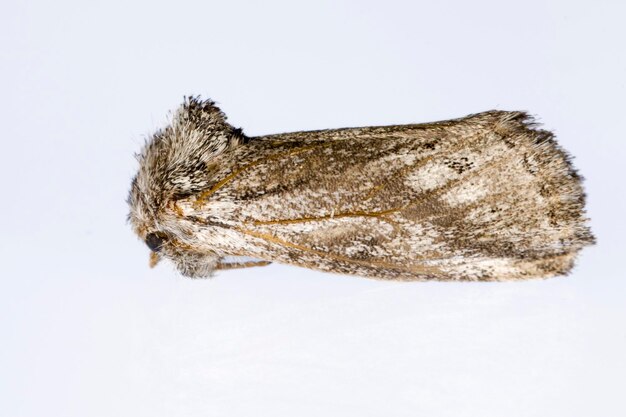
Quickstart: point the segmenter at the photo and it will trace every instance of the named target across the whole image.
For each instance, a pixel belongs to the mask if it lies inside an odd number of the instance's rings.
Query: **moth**
[[[540,129],[525,112],[488,111],[453,120],[432,123],[310,131],[250,137],[228,123],[226,117],[213,101],[189,96],[172,116],[170,124],[154,133],[137,156],[139,167],[128,196],[130,224],[151,250],[151,265],[163,258],[171,260],[184,277],[210,277],[216,270],[266,265],[277,262],[329,272],[389,280],[499,281],[550,277],[569,273],[580,249],[595,242],[584,211],[585,197],[580,179],[567,153],[555,142],[552,132]]]

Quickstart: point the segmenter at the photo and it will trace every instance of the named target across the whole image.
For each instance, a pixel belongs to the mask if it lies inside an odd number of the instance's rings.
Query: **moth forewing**
[[[547,277],[569,272],[577,252],[593,240],[584,218],[584,196],[579,178],[564,151],[554,142],[551,133],[537,129],[525,113],[491,111],[456,120],[427,124],[301,132],[250,138],[213,157],[212,170],[197,174],[203,177],[190,181],[207,185],[181,197],[169,197],[169,218],[172,249],[166,255],[185,273],[206,254],[216,259],[213,270],[225,264],[220,259],[228,255],[247,256],[326,271],[384,279],[499,280]]]

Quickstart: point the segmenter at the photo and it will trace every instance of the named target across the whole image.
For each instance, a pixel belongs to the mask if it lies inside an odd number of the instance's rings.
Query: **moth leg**
[[[269,261],[250,261],[248,262],[235,262],[237,263],[229,262],[218,262],[216,266],[215,265],[215,270],[220,270],[239,269],[253,267],[257,267],[266,266],[272,263]]]

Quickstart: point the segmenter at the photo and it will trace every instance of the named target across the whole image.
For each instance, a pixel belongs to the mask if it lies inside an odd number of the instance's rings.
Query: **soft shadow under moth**
[[[277,262],[330,272],[390,280],[514,280],[549,277],[569,273],[579,249],[594,242],[584,211],[585,198],[580,178],[566,153],[555,141],[551,132],[539,129],[525,112],[490,111],[442,122],[394,126],[335,129],[249,137],[226,122],[226,117],[212,101],[189,97],[174,114],[169,125],[153,134],[138,156],[139,170],[132,182],[129,198],[131,226],[152,251],[151,262],[154,266],[161,257],[171,260],[185,277],[209,277],[215,270],[264,265]]]

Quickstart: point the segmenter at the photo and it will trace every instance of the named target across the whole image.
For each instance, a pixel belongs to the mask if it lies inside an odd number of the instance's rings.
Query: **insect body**
[[[551,133],[537,128],[524,112],[489,111],[454,120],[424,124],[311,131],[250,138],[231,126],[214,103],[191,97],[177,110],[170,125],[154,134],[138,156],[140,166],[129,195],[130,221],[136,233],[153,250],[153,264],[162,257],[172,260],[182,274],[191,277],[209,276],[217,269],[265,265],[273,261],[338,273],[397,280],[507,280],[546,277],[568,273],[579,250],[594,241],[584,215],[584,197],[581,181],[564,150],[557,145]],[[252,257],[258,261],[225,262],[226,257]]]

